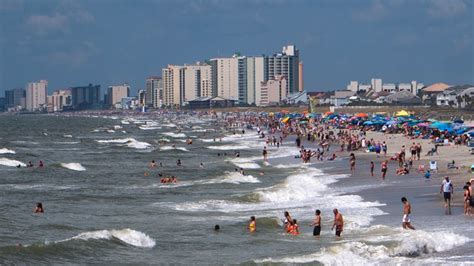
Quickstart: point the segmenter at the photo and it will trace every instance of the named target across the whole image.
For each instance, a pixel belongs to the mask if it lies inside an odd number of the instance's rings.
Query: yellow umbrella
[[[410,115],[407,111],[403,110],[400,111],[396,113],[396,116],[399,117],[404,116],[408,116]]]

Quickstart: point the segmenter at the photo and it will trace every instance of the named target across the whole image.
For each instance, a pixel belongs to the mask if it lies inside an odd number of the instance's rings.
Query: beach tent
[[[286,124],[289,120],[291,118],[287,116],[288,117],[283,118],[281,121],[281,122]]]
[[[450,123],[441,122],[437,121],[439,122],[435,122],[430,125],[430,128],[437,129],[441,131],[446,131],[444,130],[452,131],[452,127]]]
[[[410,116],[410,115],[407,111],[403,110],[401,110],[397,112],[395,116],[400,117]]]
[[[367,118],[368,116],[368,114],[364,113],[359,113],[355,114],[355,117],[362,118]]]

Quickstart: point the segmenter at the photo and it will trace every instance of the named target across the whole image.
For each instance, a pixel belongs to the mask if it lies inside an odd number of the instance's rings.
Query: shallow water
[[[447,223],[429,223],[431,212],[417,217],[430,225],[417,232],[402,232],[394,221],[400,209],[387,206],[395,204],[381,196],[361,197],[359,191],[372,187],[373,181],[362,179],[358,183],[351,182],[343,170],[347,163],[345,159],[303,166],[293,155],[298,153],[289,140],[279,149],[269,147],[270,163],[264,164],[261,159],[261,150],[264,144],[251,129],[243,135],[226,132],[211,119],[169,115],[158,118],[120,118],[37,116],[0,116],[0,149],[9,152],[0,154],[0,263],[170,263],[195,264],[250,263],[371,264],[389,263],[442,264],[449,262],[468,262],[473,260],[455,252],[472,248],[472,227],[467,231],[454,228]],[[331,209],[338,207],[345,216],[346,229],[341,240],[335,240],[330,229]],[[287,209],[299,222],[302,234],[296,237],[284,234],[281,225],[282,214]],[[320,240],[313,239],[310,224],[315,208],[323,211],[323,232]],[[245,230],[250,215],[257,215],[257,233],[251,235]],[[18,162],[26,163],[32,160],[36,165],[40,159],[45,162],[46,168],[15,168]],[[161,184],[158,174],[178,176],[179,184]],[[43,202],[45,213],[38,216],[32,212],[36,202]],[[147,164],[152,160],[163,163],[163,168],[150,169]],[[187,145],[184,141],[187,136],[193,138],[193,145]],[[236,167],[244,167],[245,175],[235,172]],[[222,228],[217,234],[213,229],[216,223]],[[240,150],[240,158],[234,158],[233,153]],[[180,167],[175,165],[178,158],[184,164]],[[465,220],[464,225],[472,225],[472,221]]]

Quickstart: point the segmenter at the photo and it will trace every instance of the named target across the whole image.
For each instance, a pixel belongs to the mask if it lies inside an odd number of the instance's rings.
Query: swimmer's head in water
[[[219,231],[220,230],[220,226],[219,225],[215,225],[214,229],[215,231]]]

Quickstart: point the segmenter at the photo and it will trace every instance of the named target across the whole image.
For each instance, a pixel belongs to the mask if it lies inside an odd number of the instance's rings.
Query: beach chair
[[[432,171],[436,171],[438,170],[437,163],[436,161],[430,161],[430,170]]]

